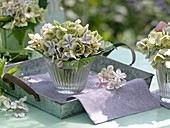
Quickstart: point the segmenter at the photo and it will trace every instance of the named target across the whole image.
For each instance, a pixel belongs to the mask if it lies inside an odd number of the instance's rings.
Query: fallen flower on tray
[[[118,68],[115,72],[113,69],[114,69],[113,65],[109,65],[107,68],[103,68],[99,74],[98,72],[99,82],[98,82],[94,84],[98,87],[106,87],[108,90],[117,89],[121,87],[122,87],[122,85],[127,81],[123,78],[126,78],[126,74],[121,72],[120,68],[119,70]]]

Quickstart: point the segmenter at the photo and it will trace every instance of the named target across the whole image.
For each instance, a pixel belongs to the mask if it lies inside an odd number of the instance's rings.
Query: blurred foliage
[[[130,44],[135,44],[136,41],[141,39],[145,37],[156,25],[159,21],[169,22],[170,8],[170,0],[63,0],[62,3],[64,10],[65,8],[65,12],[66,20],[76,21],[74,20],[78,19],[82,19],[82,24],[90,24],[90,29],[93,30],[98,30],[105,40],[111,41],[113,43],[122,42]]]

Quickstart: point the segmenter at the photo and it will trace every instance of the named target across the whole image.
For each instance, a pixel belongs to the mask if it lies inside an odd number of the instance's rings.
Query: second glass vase
[[[164,102],[170,103],[170,68],[167,68],[164,63],[159,63],[158,65],[158,69],[156,70],[156,74],[159,88],[160,96],[161,96],[161,100]]]

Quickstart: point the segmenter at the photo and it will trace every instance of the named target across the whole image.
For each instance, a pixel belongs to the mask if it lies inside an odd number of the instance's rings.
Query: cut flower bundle
[[[148,38],[142,39],[141,41],[137,42],[137,48],[142,52],[145,54],[146,54],[146,58],[150,60],[153,68],[158,68],[158,63],[162,63],[165,64],[166,67],[170,68],[170,23],[167,24],[161,21],[153,30],[149,33]]]
[[[44,16],[45,10],[39,6],[39,1],[37,0],[2,0],[4,1],[0,2],[0,19],[1,17],[0,21],[4,21],[3,25],[2,23],[2,28],[8,29],[12,29],[16,27],[23,27],[28,26],[29,23],[33,23],[36,24],[38,22],[44,22],[45,20]]]
[[[55,26],[49,23],[45,24],[40,31],[40,34],[29,34],[29,37],[33,40],[29,41],[29,43],[31,48],[37,51],[42,54],[46,57],[52,60],[52,62],[56,63],[58,67],[65,67],[74,68],[77,70],[86,65],[92,62],[95,56],[99,55],[106,51],[105,47],[112,47],[114,46],[110,43],[106,42],[103,41],[101,36],[99,35],[97,31],[92,31],[88,29],[89,24],[84,27],[80,24],[80,20],[74,21],[76,22],[67,21],[61,24],[56,21],[54,21]]]

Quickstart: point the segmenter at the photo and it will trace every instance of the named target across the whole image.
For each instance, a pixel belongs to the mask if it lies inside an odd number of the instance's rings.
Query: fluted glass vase
[[[45,60],[49,75],[55,86],[57,91],[60,93],[65,94],[73,94],[81,92],[84,88],[90,71],[91,65],[92,64],[85,65],[87,66],[82,67],[77,71],[73,68],[63,67],[65,68],[59,68],[56,64],[51,62],[52,61],[46,58],[45,59]]]
[[[161,96],[161,100],[164,102],[170,103],[170,68],[167,68],[164,63],[159,63],[158,65],[158,69],[156,70],[156,74],[159,88],[160,96]]]

